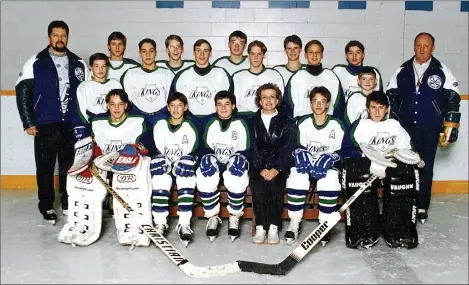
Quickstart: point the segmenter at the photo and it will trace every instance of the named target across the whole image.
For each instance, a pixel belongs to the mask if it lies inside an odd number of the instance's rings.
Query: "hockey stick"
[[[375,175],[371,175],[369,179],[345,202],[339,210],[335,212],[333,218],[325,221],[319,224],[308,237],[305,238],[297,248],[295,248],[291,254],[281,262],[277,264],[269,264],[245,261],[236,261],[242,272],[251,272],[261,274],[281,275],[285,275],[310,252],[316,245],[340,220],[340,214],[348,208],[360,194],[366,190],[379,177]]]
[[[163,236],[159,234],[152,224],[148,224],[143,222],[138,219],[139,214],[133,215],[134,209],[114,190],[111,187],[100,175],[94,162],[91,164],[91,172],[114,198],[129,212],[133,220],[146,235],[154,242],[156,246],[162,250],[164,254],[186,274],[190,277],[199,278],[206,277],[221,276],[238,272],[242,271],[241,270],[236,262],[215,266],[201,267],[193,265]]]

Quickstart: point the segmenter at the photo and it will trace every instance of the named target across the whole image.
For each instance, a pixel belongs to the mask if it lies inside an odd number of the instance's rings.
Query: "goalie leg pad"
[[[196,181],[196,175],[189,177],[184,177],[176,176],[176,183],[178,190],[178,208],[179,224],[183,224],[185,225],[190,224],[190,220],[192,216],[192,212],[194,196]]]
[[[151,205],[151,189],[152,181],[149,169],[151,158],[142,156],[137,166],[129,172],[125,174],[117,174],[113,175],[113,187],[116,192],[123,197],[127,197],[130,205],[143,223],[152,224]],[[113,204],[115,215],[115,220],[117,232],[117,236],[120,244],[138,246],[149,246],[150,240],[133,220],[128,212],[117,200],[113,199]]]
[[[378,240],[381,233],[381,227],[379,219],[379,206],[377,193],[377,189],[379,185],[379,179],[374,184],[363,192],[350,206],[346,211],[346,224],[345,237],[347,247],[355,248],[364,242],[367,244],[373,244]],[[369,168],[371,161],[365,158],[351,158],[345,160],[345,166],[342,175],[342,187],[345,191],[345,195],[346,199],[350,198],[370,176]]]
[[[227,209],[230,214],[234,216],[240,217],[244,214],[243,209],[244,211],[244,201],[247,187],[249,183],[249,179],[247,171],[246,171],[240,176],[233,175],[229,170],[225,170],[223,173],[224,184],[227,189],[228,195],[228,204]]]
[[[199,168],[196,172],[196,183],[199,193],[204,209],[204,217],[209,218],[219,214],[220,209],[219,198],[220,194],[218,188],[220,177],[218,170],[213,176],[204,177]]]
[[[59,233],[58,238],[60,242],[82,246],[87,246],[95,242],[100,236],[102,225],[102,204],[107,192],[103,185],[95,177],[83,177],[79,175],[68,175],[67,180],[67,188],[69,208],[69,213],[67,217],[67,222]],[[105,180],[105,171],[102,176]]]
[[[418,238],[416,226],[417,203],[417,199],[419,187],[419,181],[418,170],[414,167],[410,165],[399,162],[397,168],[387,170],[387,176],[384,181],[383,194],[383,235],[387,244],[393,247],[403,247],[412,248],[418,246]]]
[[[317,185],[318,194],[319,198],[319,222],[326,221],[331,214],[336,211],[337,199],[340,194],[341,190],[341,186],[339,180],[339,173],[337,170],[329,169],[326,174],[324,178],[318,180]]]
[[[290,170],[290,174],[286,182],[287,202],[288,214],[290,219],[301,220],[303,216],[303,211],[306,199],[307,193],[309,189],[310,185],[309,177],[307,173],[299,173],[294,166]]]
[[[170,191],[172,184],[172,179],[171,175],[167,174],[163,174],[159,175],[152,175],[152,185],[151,204],[153,220],[155,224],[167,224],[167,217],[169,214],[169,207]]]

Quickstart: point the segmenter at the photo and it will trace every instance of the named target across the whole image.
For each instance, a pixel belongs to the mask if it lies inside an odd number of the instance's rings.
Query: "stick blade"
[[[288,274],[294,266],[299,262],[290,256],[289,256],[279,264],[268,264],[255,262],[245,261],[237,261],[238,265],[242,272],[250,272],[259,274],[280,275],[284,275]]]

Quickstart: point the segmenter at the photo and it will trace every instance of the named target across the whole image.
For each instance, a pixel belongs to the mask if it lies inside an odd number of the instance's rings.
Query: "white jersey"
[[[247,60],[247,56],[243,56],[243,58],[239,63],[235,63],[231,60],[229,56],[223,56],[214,61],[213,66],[221,67],[225,69],[231,76],[237,71],[250,68],[250,64],[248,58]]]
[[[347,125],[351,125],[355,120],[361,119],[368,118],[368,111],[366,107],[366,100],[367,96],[358,90],[357,92],[352,93],[347,101],[346,106],[345,112],[344,119]]]
[[[107,76],[108,79],[113,78],[119,81],[124,72],[131,68],[140,66],[140,64],[133,60],[132,59],[124,58],[123,61],[111,61],[109,58],[110,62],[110,63],[108,67]]]
[[[84,123],[88,123],[90,115],[95,115],[107,112],[107,108],[105,98],[108,92],[113,89],[122,89],[121,84],[117,80],[112,78],[107,80],[103,83],[98,82],[90,80],[82,82],[78,87],[76,92],[77,96],[78,107],[78,115]]]
[[[266,83],[274,83],[279,87],[283,95],[284,88],[284,84],[283,79],[279,72],[271,68],[266,68],[264,67],[262,71],[258,73],[253,73],[248,69],[237,71],[233,76],[234,93],[236,97],[236,104],[239,112],[256,112],[259,108],[255,103],[256,92],[258,88],[262,85]]]
[[[192,60],[182,60],[182,65],[176,68],[173,67],[169,65],[169,61],[167,60],[159,60],[161,61],[156,61],[156,65],[162,67],[164,67],[170,70],[175,74],[176,74],[180,71],[184,70],[186,68],[191,66],[195,64],[196,63]]]
[[[332,69],[336,74],[340,80],[342,87],[345,99],[347,101],[353,93],[362,90],[358,84],[358,73],[356,74],[352,73],[347,67],[347,65],[340,64],[333,67]],[[376,81],[377,83],[374,90],[379,90],[383,91],[382,81],[381,76],[379,72],[376,68],[372,67],[376,73]]]
[[[129,100],[140,110],[146,113],[153,113],[158,111],[167,106],[167,100],[174,75],[171,71],[163,67],[158,67],[151,71],[139,67],[135,68],[132,68],[125,72],[121,79],[122,86],[129,96]]]
[[[93,136],[97,144],[101,149],[103,153],[107,153],[120,150],[127,144],[135,144],[140,135],[145,132],[146,128],[143,116],[133,115],[127,115],[126,119],[118,124],[111,124],[109,116],[100,116],[92,119],[91,124]]]
[[[331,153],[341,149],[343,137],[344,137],[345,131],[344,127],[340,121],[330,116],[329,116],[324,124],[320,126],[316,125],[314,119],[314,115],[308,115],[298,119],[298,142],[310,152],[316,160],[322,153]]]
[[[285,86],[288,82],[290,78],[297,70],[293,71],[287,68],[287,65],[276,65],[278,66],[274,66],[273,69],[277,70],[281,75],[284,81]],[[301,65],[300,68],[304,66],[305,65]]]
[[[214,98],[217,93],[222,90],[232,90],[232,81],[230,75],[222,68],[212,66],[210,71],[204,75],[199,75],[195,70],[194,65],[178,73],[173,82],[174,91],[183,93],[188,99],[188,107],[192,114],[199,116],[209,115],[216,112]]]
[[[222,129],[221,123],[218,118],[212,118],[207,124],[205,129],[204,138],[205,147],[210,148],[221,163],[225,164],[231,155],[240,151],[244,151],[250,148],[249,130],[244,120],[234,118],[225,129]]]
[[[153,129],[153,136],[157,150],[172,162],[176,161],[182,156],[194,153],[198,147],[198,133],[196,128],[190,120],[184,119],[182,123],[174,129],[171,128],[169,119],[157,120]]]
[[[293,109],[293,116],[294,118],[305,115],[312,114],[311,105],[309,97],[309,93],[314,87],[323,86],[327,88],[331,94],[330,105],[327,114],[331,115],[334,114],[334,110],[341,104],[343,105],[343,100],[340,88],[340,81],[333,71],[324,67],[323,71],[318,75],[316,76],[308,72],[306,68],[303,68],[298,71],[291,77],[286,89],[287,98],[286,99],[288,104],[290,104]]]

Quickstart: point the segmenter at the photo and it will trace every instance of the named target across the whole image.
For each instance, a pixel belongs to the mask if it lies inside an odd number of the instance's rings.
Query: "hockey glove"
[[[152,159],[150,163],[150,171],[152,176],[156,175],[160,175],[164,174],[168,172],[168,163],[164,155],[160,154],[159,155],[155,155]]]
[[[308,151],[304,149],[298,149],[294,150],[293,154],[295,166],[298,173],[303,174],[308,173],[312,171],[312,164],[313,158],[312,154]]]
[[[339,155],[335,153],[324,153],[319,156],[319,158],[314,162],[313,167],[314,171],[311,173],[314,178],[318,179],[318,180],[323,178],[326,176],[327,172],[334,163],[340,159]]]
[[[445,147],[452,143],[457,141],[458,135],[458,131],[461,114],[458,112],[450,112],[445,115],[445,120],[442,127],[440,134],[439,142],[442,147]]]
[[[173,174],[182,177],[190,177],[194,175],[195,175],[195,169],[196,158],[193,156],[189,155],[185,155],[180,158],[176,163],[176,167],[173,168]]]
[[[248,166],[248,162],[245,156],[244,155],[235,153],[229,157],[227,164],[227,168],[230,173],[235,176],[240,177],[246,172]]]
[[[200,170],[202,174],[204,177],[213,176],[218,170],[218,161],[215,155],[211,154],[207,154],[202,157],[200,163]]]
[[[146,156],[150,153],[149,152],[147,148],[146,148],[142,142],[138,142],[135,146],[137,150],[141,155]]]
[[[140,156],[135,146],[131,144],[126,144],[123,149],[120,150],[117,157],[113,163],[112,168],[111,166],[111,171],[118,173],[126,173],[132,170],[138,165],[140,158]]]

